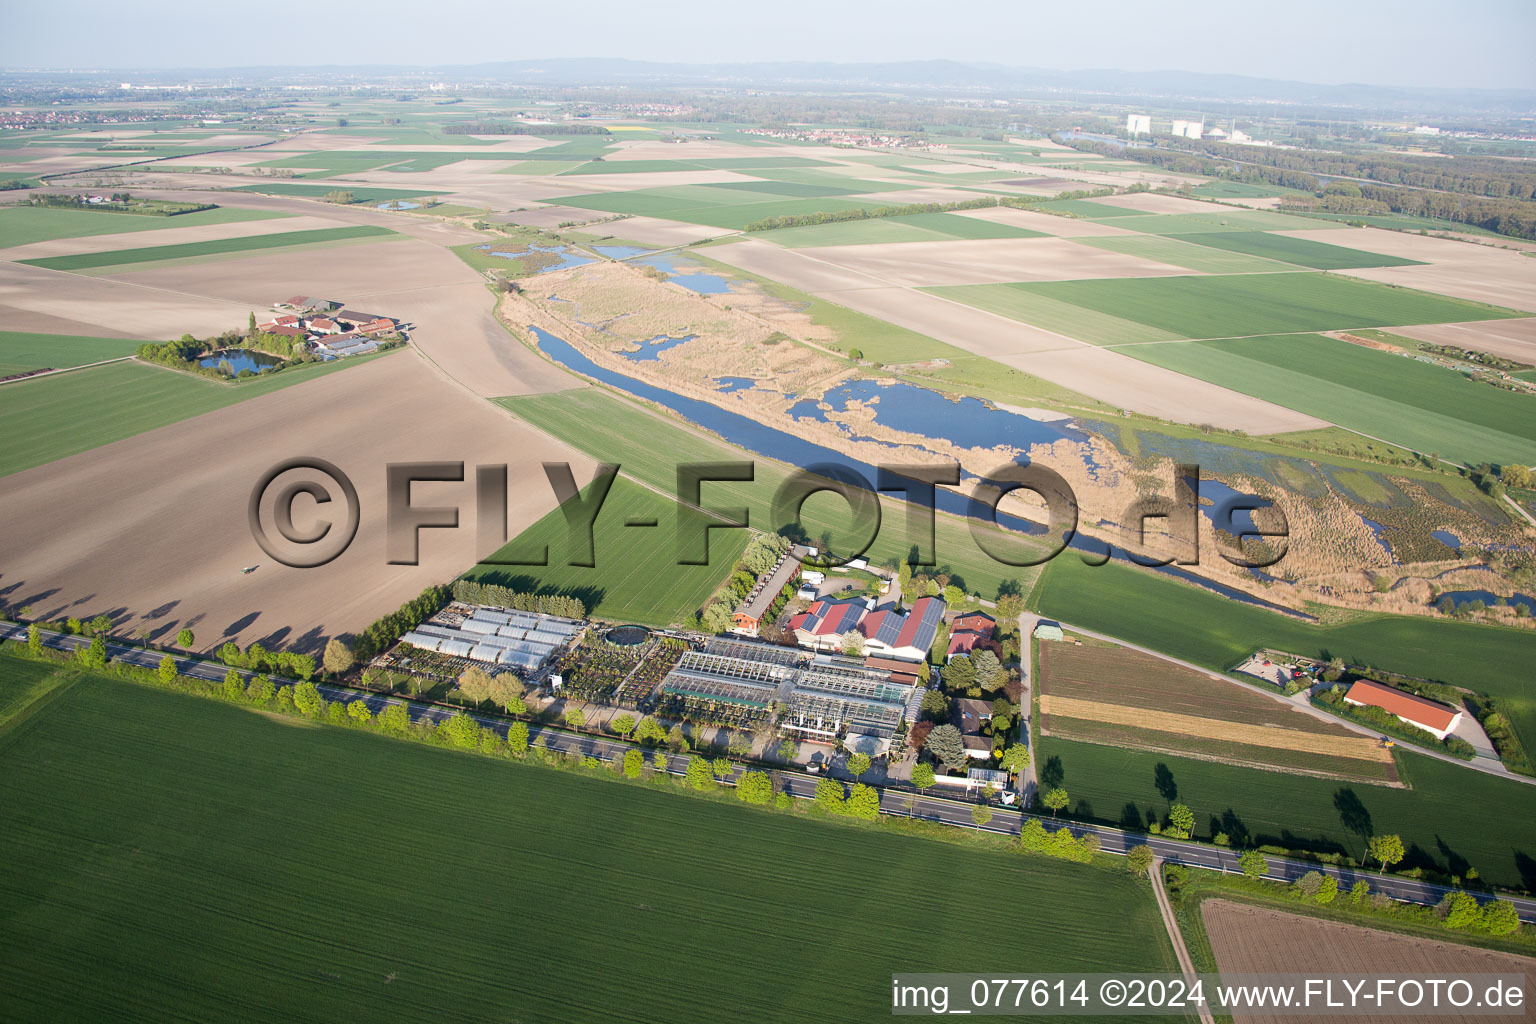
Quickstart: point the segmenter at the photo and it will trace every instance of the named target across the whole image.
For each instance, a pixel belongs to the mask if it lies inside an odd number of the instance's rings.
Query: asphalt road
[[[1096,834],[1105,853],[1122,854],[1135,845],[1147,845],[1166,862],[1236,874],[1241,872],[1237,852],[1213,846],[1124,831],[1110,827],[1058,821],[1046,816],[1005,808],[994,808],[994,818],[979,830],[1002,835],[1018,835],[1025,821],[1033,816],[1053,829],[1065,824],[1075,835]],[[1402,901],[1433,905],[1453,889],[1411,879],[1267,855],[1270,869],[1264,877],[1287,882],[1315,869],[1335,876],[1345,890],[1360,878],[1370,883],[1373,892],[1381,892]],[[892,788],[882,791],[881,812],[887,814],[977,830],[971,818],[972,803]],[[608,760],[636,746],[621,740],[576,733],[530,724],[530,739],[562,752],[574,751]],[[316,686],[328,701],[363,700],[375,714],[393,704],[403,705],[413,721],[443,722],[459,710],[320,683]],[[108,642],[107,652],[114,661],[154,669],[167,652]],[[207,680],[222,681],[229,669],[220,662],[174,654],[179,674]],[[812,799],[819,776],[779,769],[784,791],[799,799]],[[70,652],[89,644],[84,638],[43,631],[44,646]],[[1522,921],[1536,922],[1536,899],[1504,897],[1515,905]],[[472,714],[478,722],[505,737],[510,721],[501,716]],[[0,637],[25,642],[26,628],[0,622]],[[732,783],[750,766],[739,766],[728,781]],[[672,774],[681,774],[679,758],[673,758]],[[256,673],[238,670],[247,679]]]

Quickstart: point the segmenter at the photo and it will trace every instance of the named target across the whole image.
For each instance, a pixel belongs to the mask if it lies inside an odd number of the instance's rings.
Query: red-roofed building
[[[814,602],[803,612],[794,616],[788,624],[800,645],[815,650],[840,650],[848,634],[856,630],[868,609],[863,599],[854,598],[842,600],[823,599]]]
[[[1344,697],[1345,702],[1359,706],[1372,706],[1386,711],[1403,721],[1421,728],[1443,741],[1461,722],[1463,711],[1370,680],[1360,680],[1353,683]]]
[[[278,325],[265,330],[264,333],[302,339],[307,337],[307,333],[299,327],[287,325]]]
[[[325,334],[337,334],[344,333],[346,329],[335,321],[327,318],[312,318],[306,325],[311,332]]]
[[[858,628],[865,638],[865,653],[918,663],[926,658],[936,638],[937,627],[942,621],[946,605],[939,597],[924,597],[916,600],[905,613],[889,609],[872,612],[859,623]]]
[[[991,639],[994,635],[996,622],[992,617],[980,612],[970,612],[958,616],[953,620],[946,655],[946,661],[958,655],[968,655],[978,644]]]
[[[395,322],[388,318],[378,318],[356,326],[358,332],[367,335],[393,332],[396,328]]]

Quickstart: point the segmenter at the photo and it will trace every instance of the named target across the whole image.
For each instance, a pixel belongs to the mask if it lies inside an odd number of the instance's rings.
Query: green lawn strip
[[[444,195],[444,190],[428,191],[399,188],[365,187],[346,185],[312,184],[282,181],[235,187],[228,190],[234,192],[249,192],[280,196],[322,199],[336,190],[352,193],[355,203],[368,203],[383,202],[396,199],[412,199],[420,197]]]
[[[1184,335],[1055,297],[1026,284],[981,284],[929,287],[921,290],[1036,326],[1069,337],[1096,344],[1114,344],[1174,340],[1184,339]],[[1158,281],[1179,280],[1175,278],[1157,278]]]
[[[555,395],[497,399],[513,413],[599,460],[620,463],[621,472],[668,495],[675,495],[677,466],[686,462],[753,461],[756,475],[752,482],[710,482],[702,488],[704,506],[749,508],[751,526],[762,531],[774,528],[771,505],[775,491],[789,474],[790,468],[747,452],[598,387]],[[941,514],[936,517],[935,546],[938,563],[963,579],[964,588],[991,599],[1005,580],[1032,584],[1038,568],[1015,568],[995,561],[977,547],[968,521]],[[879,532],[866,557],[878,564],[892,564],[907,556],[918,537],[909,533],[904,504],[887,499]],[[834,537],[851,538],[849,506],[836,496],[820,495],[805,505],[802,526],[813,538],[830,531]],[[712,530],[711,557],[718,579],[729,566],[716,555],[714,544],[744,531]],[[648,532],[669,558],[675,550],[672,532],[664,526],[654,531],[629,530],[630,534]],[[1039,541],[1019,539],[1015,543],[1038,554]]]
[[[1133,217],[1118,218],[1113,222],[1115,227],[1151,234],[1179,235],[1215,231],[1272,231],[1328,229],[1331,223],[1273,211],[1238,209],[1224,209],[1214,206],[1212,212],[1177,214],[1143,214]],[[1344,224],[1334,224],[1335,228],[1344,229]]]
[[[1006,850],[833,823],[689,796],[668,784],[632,785],[413,744],[92,676],[69,690],[4,751],[0,785],[0,904],[5,906],[0,977],[15,1015],[33,1019],[149,1019],[173,1005],[190,1019],[218,1019],[238,1004],[242,1020],[596,1020],[620,1006],[627,1021],[853,1021],[890,1015],[890,975],[910,967],[916,949],[932,971],[1169,971],[1174,964],[1148,887],[1120,869],[1021,859]],[[998,905],[1030,909],[993,920],[978,952],[976,910],[944,887],[913,887],[912,878],[949,876],[983,879]],[[405,864],[450,865],[463,876],[459,884],[429,885],[387,880],[380,871]],[[71,982],[91,962],[93,984]],[[507,963],[540,963],[538,970],[508,971]]]
[[[792,248],[892,242],[1044,237],[1043,233],[999,223],[947,213],[931,213],[898,217],[865,219],[761,232],[753,236]]]
[[[1078,306],[1086,316],[1107,315],[1138,323],[1179,338],[1216,339],[1299,332],[1454,322],[1520,317],[1519,311],[1327,273],[1285,273],[1095,280],[975,286],[934,290],[944,294],[990,294],[980,289],[1016,290]],[[1162,338],[1120,338],[1113,341],[1166,340]]]
[[[713,190],[707,195],[688,194],[683,196],[642,190],[636,192],[604,193],[567,197],[546,201],[553,204],[607,212],[649,216],[738,230],[753,222],[773,217],[850,210],[870,210],[888,203],[831,197],[816,199],[794,199],[751,193],[736,197],[723,190]],[[763,195],[762,202],[742,202],[744,196]],[[687,186],[682,186],[666,192],[680,191]]]
[[[1191,243],[1283,262],[1318,270],[1326,270],[1425,265],[1420,261],[1368,252],[1326,243],[1257,231],[1195,232],[1187,236],[1171,236]]]
[[[1044,212],[1062,214],[1090,220],[1143,216],[1142,212],[1133,209],[1094,202],[1090,200],[1072,199],[1074,200],[1056,200],[1037,204],[1036,208]]]
[[[1225,252],[1170,236],[1144,234],[1074,238],[1070,241],[1096,248],[1160,262],[1208,274],[1271,273],[1292,270],[1289,265],[1238,252]]]
[[[180,228],[281,218],[292,214],[224,207],[170,216],[162,216],[32,207],[13,207],[0,210],[0,247],[9,247],[65,238],[120,234],[167,228]]]
[[[20,261],[25,264],[53,270],[74,271],[132,264],[232,254],[364,238],[395,236],[396,232],[384,227],[369,225],[353,225],[342,227],[295,231],[225,239],[213,239],[196,242],[79,254]]]
[[[1061,785],[1069,792],[1073,816],[1125,826],[1137,820],[1143,828],[1151,815],[1165,820],[1170,801],[1159,791],[1159,766],[1166,768],[1179,801],[1195,811],[1197,838],[1209,839],[1216,831],[1252,836],[1251,842],[1363,858],[1364,838],[1343,821],[1350,809],[1363,809],[1375,834],[1399,833],[1409,853],[1399,868],[1420,867],[1463,876],[1468,865],[1476,868],[1486,883],[1524,890],[1531,884],[1529,862],[1520,856],[1536,849],[1536,788],[1402,750],[1397,755],[1413,788],[1406,789],[1321,779],[1046,737],[1039,755],[1042,772],[1060,772]]]
[[[1121,353],[1290,408],[1423,452],[1434,452],[1469,464],[1536,461],[1536,404],[1530,398],[1467,379],[1454,371],[1318,335],[1304,334],[1217,342],[1195,342],[1124,346]]]
[[[594,567],[570,566],[566,523],[562,511],[555,509],[508,544],[490,562],[477,565],[465,575],[521,591],[552,592],[581,598],[590,613],[608,619],[662,626],[683,623],[702,606],[725,577],[749,539],[744,530],[712,531],[709,566],[679,565],[676,556],[677,503],[622,476],[613,483],[594,527]],[[511,558],[537,558],[547,549],[547,566],[493,564]],[[626,526],[631,519],[657,521],[654,527]]]
[[[141,343],[137,340],[5,331],[0,331],[0,376],[31,370],[47,368],[62,369],[132,355]]]
[[[329,362],[305,364],[237,383],[225,384],[173,370],[131,362],[122,362],[5,385],[0,406],[0,431],[11,440],[0,456],[0,476],[27,469],[347,368],[380,356],[362,356]]]
[[[1215,199],[1230,198],[1272,198],[1290,195],[1309,195],[1309,193],[1277,186],[1252,184],[1243,182],[1225,181],[1212,181],[1197,186],[1192,189],[1193,194],[1199,197]]]
[[[30,706],[46,695],[62,682],[63,671],[51,663],[0,655],[0,735]]]
[[[1269,647],[1322,658],[1342,657],[1346,662],[1459,685],[1507,699],[1520,736],[1528,745],[1536,735],[1536,679],[1528,670],[1536,651],[1536,631],[1424,617],[1353,613],[1346,620],[1330,624],[1310,623],[1226,598],[1200,588],[1116,562],[1093,568],[1068,554],[1051,561],[1035,597],[1040,613],[1218,670],[1225,670],[1258,648]]]
[[[534,161],[523,160],[501,170],[497,173],[533,176],[547,176],[560,174],[585,165],[578,161]]]

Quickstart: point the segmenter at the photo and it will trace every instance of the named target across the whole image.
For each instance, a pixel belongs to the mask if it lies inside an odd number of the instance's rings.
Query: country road
[[[1239,851],[1126,831],[1107,826],[1066,821],[1006,808],[996,808],[993,819],[979,830],[1007,836],[1019,834],[1026,819],[1037,818],[1053,829],[1065,825],[1076,835],[1097,835],[1104,853],[1122,855],[1134,846],[1147,845],[1164,861],[1228,873],[1240,873]],[[1264,878],[1288,882],[1313,869],[1338,877],[1342,889],[1363,878],[1375,890],[1402,901],[1433,905],[1454,889],[1417,880],[1267,855],[1269,869]],[[975,830],[970,803],[889,786],[881,791],[881,813]],[[640,749],[637,744],[529,723],[530,739],[560,752],[574,751],[608,760],[631,749]],[[318,682],[317,688],[328,701],[363,701],[375,713],[391,705],[403,705],[413,721],[441,723],[459,712],[455,709]],[[218,661],[171,653],[181,675],[212,681],[222,680],[230,669]],[[168,652],[107,642],[106,647],[112,661],[153,669]],[[799,799],[812,799],[819,776],[777,768],[785,792]],[[50,648],[70,653],[90,643],[84,638],[42,630],[43,643]],[[1514,904],[1522,921],[1536,922],[1536,898],[1504,897]],[[502,716],[471,713],[474,720],[504,736],[512,720]],[[26,627],[0,622],[0,639],[26,641]],[[732,783],[751,765],[738,765],[727,782]],[[673,757],[670,773],[681,776],[680,758]],[[246,679],[257,673],[237,670]]]

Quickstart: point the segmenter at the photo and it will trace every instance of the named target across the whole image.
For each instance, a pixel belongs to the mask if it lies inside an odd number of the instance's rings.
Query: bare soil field
[[[1061,281],[1097,278],[1158,277],[1191,275],[1188,269],[1074,243],[1063,238],[1026,238],[887,243],[817,247],[814,258],[897,285],[912,287],[1015,282]]]
[[[542,360],[506,332],[493,316],[494,300],[479,275],[446,249],[413,240],[350,246],[339,260],[335,250],[304,250],[192,265],[167,266],[116,275],[115,280],[230,300],[244,310],[261,310],[294,293],[320,295],[408,322],[411,342],[448,374],[480,396],[497,397],[547,392],[577,386],[579,379]],[[244,326],[246,312],[219,329]],[[421,230],[445,226],[426,223]]]
[[[1255,398],[1147,364],[1102,347],[1084,346],[1017,356],[1002,361],[1024,371],[1123,408],[1180,423],[1209,424],[1227,429],[1240,429],[1254,435],[1324,428],[1328,422]]]
[[[413,352],[407,351],[8,477],[0,502],[6,529],[0,536],[0,590],[11,603],[31,604],[38,618],[111,614],[124,632],[171,634],[185,625],[196,631],[199,649],[209,649],[228,638],[316,650],[328,636],[358,630],[430,584],[450,578],[475,560],[474,465],[508,463],[510,536],[555,506],[539,461],[569,461],[579,482],[590,478],[591,461],[496,408],[470,398]],[[249,494],[263,472],[281,458],[314,455],[338,465],[356,484],[362,516],[357,538],[342,556],[322,568],[296,570],[273,562],[255,543],[245,517]],[[419,566],[385,564],[385,464],[421,460],[465,461],[467,482],[416,484],[412,501],[419,505],[458,504],[462,529],[421,531]],[[297,503],[294,521],[303,531],[320,515]],[[261,567],[248,577],[237,570],[255,563]]]
[[[1015,209],[1006,207],[995,207],[955,212],[959,215],[1005,224],[1060,237],[1076,237],[1137,234],[1126,229],[1115,227],[1110,223],[1057,216],[1036,211]]]
[[[0,261],[0,320],[8,329],[65,330],[44,324],[73,324],[67,333],[153,339],[177,337],[189,332],[199,336],[245,326],[250,306],[184,291],[173,281],[169,286],[157,287],[135,284],[103,277],[91,277]]]
[[[611,232],[616,236],[642,243],[664,247],[670,247],[689,244],[708,239],[737,233],[730,230],[643,216],[633,216],[592,230]]]
[[[1472,974],[1531,974],[1536,971],[1535,959],[1440,940],[1408,936],[1219,899],[1206,899],[1199,909],[1219,970],[1224,973],[1355,974],[1381,973],[1422,978]],[[1293,1016],[1254,1012],[1236,1014],[1235,1019],[1246,1024],[1283,1024],[1299,1019]],[[1393,1019],[1468,1022],[1488,1020],[1488,1016],[1462,1015],[1441,1011],[1432,1016],[1406,1016]],[[1359,1022],[1360,1015],[1309,1015],[1304,1019],[1325,1024]]]
[[[808,292],[817,293],[863,288],[876,288],[884,286],[885,282],[873,276],[833,265],[803,251],[788,250],[762,240],[748,238],[738,242],[733,242],[707,249],[708,257]],[[627,237],[629,221],[620,222]]]
[[[1387,230],[1367,228],[1342,231],[1329,229],[1280,232],[1276,233],[1405,258],[1424,261],[1426,265],[1345,270],[1341,273],[1370,280],[1410,287],[1465,299],[1536,312],[1536,260],[1510,249]]]
[[[1536,318],[1516,319],[1393,328],[1393,333],[1436,344],[1460,346],[1485,352],[1508,359],[1536,365]]]
[[[1177,196],[1149,193],[1141,193],[1107,197],[1095,201],[1107,205],[1130,209],[1152,214],[1178,214],[1219,212],[1222,208],[1216,204]]]

